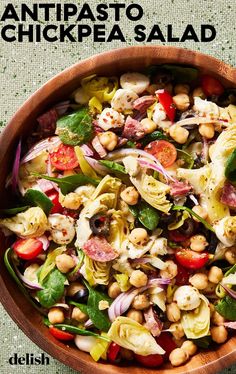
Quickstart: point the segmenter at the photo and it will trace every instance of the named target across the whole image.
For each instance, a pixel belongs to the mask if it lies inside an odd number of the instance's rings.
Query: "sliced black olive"
[[[75,293],[72,297],[73,301],[80,303],[86,303],[88,298],[89,293],[87,289],[81,289]]]
[[[152,79],[153,83],[157,84],[161,84],[165,85],[169,83],[173,80],[173,75],[165,69],[161,68],[153,75]]]
[[[171,214],[162,214],[161,218],[161,222],[166,224],[170,224],[170,223],[175,221],[176,217],[176,212],[172,211],[172,212],[169,213]]]
[[[219,242],[219,241],[215,233],[211,232],[210,235],[210,239],[208,249],[207,247],[208,252],[214,254],[217,246]]]
[[[97,213],[99,214],[96,214],[92,217],[91,217],[89,222],[91,230],[96,235],[100,235],[105,236],[109,234],[110,224],[110,217],[105,214]]]
[[[184,234],[187,237],[191,236],[194,233],[195,229],[195,223],[193,219],[191,218],[189,218],[185,220],[183,225],[178,229],[180,233]]]

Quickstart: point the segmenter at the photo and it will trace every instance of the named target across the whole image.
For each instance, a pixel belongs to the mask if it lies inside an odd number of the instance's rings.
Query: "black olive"
[[[193,219],[191,218],[189,218],[185,220],[183,225],[178,229],[180,233],[184,234],[187,237],[191,236],[195,230],[195,223]]]
[[[173,80],[173,75],[169,72],[166,70],[162,68],[161,68],[153,75],[152,79],[153,83],[158,84],[163,84],[163,89],[165,85],[169,83]]]
[[[214,254],[217,246],[219,242],[219,241],[216,235],[214,234],[216,233],[211,232],[209,236],[211,237],[207,240],[209,241],[209,245],[207,249],[208,252]]]
[[[95,235],[100,235],[105,236],[109,234],[110,224],[110,217],[104,214],[103,214],[97,213],[99,214],[95,214],[92,218],[91,216],[89,223],[92,231]]]
[[[86,303],[88,298],[89,293],[87,289],[81,289],[75,293],[71,298],[73,299],[73,301],[80,303]]]
[[[176,217],[176,212],[172,211],[172,212],[169,213],[171,214],[162,214],[161,217],[161,222],[166,223],[164,224],[168,224],[175,221]]]

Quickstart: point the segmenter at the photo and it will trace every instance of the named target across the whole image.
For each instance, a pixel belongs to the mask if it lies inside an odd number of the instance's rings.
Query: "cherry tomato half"
[[[164,168],[170,167],[175,161],[177,157],[177,151],[174,145],[167,141],[163,140],[155,140],[157,141],[153,141],[150,143],[145,147],[145,151],[151,154],[158,159]]]
[[[174,104],[173,99],[169,92],[164,90],[159,90],[157,91],[156,92],[156,96],[157,94],[160,103],[163,107],[165,111],[166,115],[167,115],[171,122],[174,122],[176,111],[175,105]]]
[[[117,344],[113,342],[112,342],[109,347],[108,349],[107,356],[108,360],[113,363],[117,362],[118,355],[120,351],[121,347]]]
[[[186,240],[187,238],[187,236],[183,234],[178,230],[177,229],[175,230],[170,230],[168,234],[169,235],[169,239],[172,241],[177,242],[182,242]]]
[[[171,334],[167,332],[162,332],[160,336],[156,338],[156,342],[166,351],[164,355],[163,354],[164,361],[168,361],[169,356],[172,351],[176,348],[178,347],[172,338]]]
[[[50,326],[49,329],[50,334],[56,338],[56,339],[64,341],[69,341],[74,339],[74,335],[70,333],[60,330],[52,326]]]
[[[43,248],[43,244],[40,240],[33,238],[29,238],[27,239],[20,239],[15,242],[12,246],[13,249],[18,256],[19,257],[26,260],[30,260],[36,257],[42,252]]]
[[[209,75],[203,75],[201,79],[201,84],[203,91],[204,92],[206,96],[216,95],[220,95],[224,92],[224,88],[222,84],[215,78]]]
[[[50,153],[49,157],[50,157],[51,164],[57,169],[60,170],[71,170],[75,168],[79,165],[78,159],[77,158],[73,147],[67,145],[61,144],[57,149],[55,152]]]
[[[163,355],[155,354],[151,354],[146,356],[135,354],[135,359],[144,366],[147,367],[157,367],[162,365],[164,361],[164,357]]]
[[[62,213],[64,209],[60,203],[59,200],[59,194],[55,189],[51,189],[53,190],[48,191],[45,193],[52,202],[53,204],[53,206],[50,212],[52,214],[58,213]]]
[[[208,262],[209,258],[209,254],[205,252],[198,253],[189,249],[183,249],[176,252],[175,255],[177,263],[188,269],[199,269],[201,268]]]

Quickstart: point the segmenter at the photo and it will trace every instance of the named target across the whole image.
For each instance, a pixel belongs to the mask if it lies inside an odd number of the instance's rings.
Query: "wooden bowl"
[[[155,46],[137,46],[113,50],[97,55],[78,63],[67,69],[49,81],[31,96],[16,113],[1,135],[0,142],[0,160],[1,170],[0,179],[1,207],[7,206],[7,194],[4,188],[6,177],[10,170],[15,152],[14,148],[20,136],[29,134],[36,121],[36,117],[56,103],[63,99],[67,99],[69,94],[79,86],[80,79],[93,73],[111,75],[122,72],[135,71],[152,64],[168,63],[189,64],[220,79],[225,86],[234,86],[236,81],[236,69],[212,57],[195,52],[173,47]],[[128,369],[130,374],[145,373],[154,374],[156,370],[142,368],[136,365],[127,367],[121,367],[95,362],[91,359],[90,355],[80,351],[74,346],[70,347],[56,340],[49,334],[48,329],[42,323],[42,319],[38,312],[29,304],[8,273],[3,262],[3,255],[7,245],[6,240],[1,238],[0,250],[1,254],[0,259],[1,272],[0,277],[0,290],[1,302],[11,317],[30,339],[49,354],[70,367],[83,373],[110,374],[126,374]],[[236,362],[236,337],[233,337],[224,344],[218,346],[216,350],[197,354],[184,366],[173,368],[168,364],[157,372],[164,374],[175,374],[179,373],[206,374],[215,373],[219,370]]]

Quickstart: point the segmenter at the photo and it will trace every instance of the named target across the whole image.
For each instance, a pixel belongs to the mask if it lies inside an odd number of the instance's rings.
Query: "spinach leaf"
[[[212,340],[211,336],[204,336],[204,337],[196,339],[193,339],[193,342],[199,347],[203,349],[208,349],[212,342]]]
[[[107,332],[109,329],[111,324],[107,314],[107,312],[99,310],[98,306],[100,301],[105,300],[109,302],[110,305],[112,301],[112,300],[105,294],[90,287],[88,283],[84,281],[85,284],[88,289],[89,293],[88,301],[87,306],[87,312],[95,327],[99,329],[100,330]]]
[[[226,164],[225,171],[225,175],[227,179],[233,182],[235,182],[236,180],[236,148],[228,158]]]
[[[67,177],[59,178],[49,177],[49,176],[36,173],[31,173],[34,175],[41,178],[57,183],[57,184],[61,190],[62,194],[66,195],[70,192],[74,191],[77,187],[85,184],[90,183],[96,186],[98,185],[99,181],[92,178],[79,173],[80,174],[72,175]]]
[[[219,301],[215,307],[215,310],[226,319],[232,321],[236,321],[236,300],[231,297],[227,295]]]
[[[76,301],[69,301],[69,304],[72,305],[73,305],[79,308],[83,313],[88,314],[88,309],[87,305],[75,302]]]
[[[29,208],[28,204],[27,206],[22,206],[13,208],[1,209],[0,210],[0,216],[5,215],[9,216],[13,216],[28,209]]]
[[[48,252],[46,260],[44,263],[41,267],[38,274],[39,283],[42,284],[44,280],[48,275],[55,267],[56,266],[55,261],[56,257],[64,252],[66,248],[62,246],[55,249],[49,253]]]
[[[129,148],[136,148],[136,146],[135,142],[134,142],[130,140],[128,140],[126,144]]]
[[[62,143],[67,144],[73,146],[80,145],[87,142],[91,139],[93,132],[92,119],[87,108],[85,106],[79,110],[73,113],[64,116],[60,118],[57,122],[56,133],[61,138]]]
[[[132,205],[134,206],[129,205],[129,210],[134,217],[137,218],[138,218],[139,210],[138,205]]]
[[[158,131],[155,131],[145,136],[140,141],[140,143],[143,145],[141,146],[145,146],[151,142],[155,140],[168,140],[169,138],[160,131],[156,130]]]
[[[183,164],[183,165],[180,166],[183,168],[192,169],[194,164],[194,160],[192,156],[188,153],[185,151],[178,149],[177,148],[177,153],[178,159],[182,160]]]
[[[59,270],[55,269],[49,274],[43,283],[43,285],[44,289],[37,292],[37,295],[39,299],[40,304],[45,307],[48,308],[52,307],[62,296],[64,292],[64,283],[66,279],[65,275],[62,274]]]
[[[37,190],[32,189],[28,189],[23,198],[23,201],[27,204],[31,206],[38,206],[44,211],[46,215],[48,215],[53,206],[53,204],[51,200],[43,193]]]
[[[209,230],[213,232],[215,232],[213,227],[210,224],[197,214],[191,209],[185,206],[180,206],[176,205],[172,207],[172,210],[181,211],[186,211],[191,214],[191,215],[195,217]]]
[[[150,230],[154,230],[157,226],[159,222],[160,217],[157,211],[157,210],[147,203],[143,201],[139,203],[139,213],[138,218],[141,223],[148,229]]]
[[[199,73],[197,69],[190,66],[169,64],[165,64],[161,65],[161,67],[169,72],[173,75],[175,83],[189,83],[197,79]]]
[[[120,165],[120,164],[113,161],[105,160],[100,160],[99,163],[114,171],[119,172],[123,174],[129,174],[126,171],[125,167],[122,165]]]

